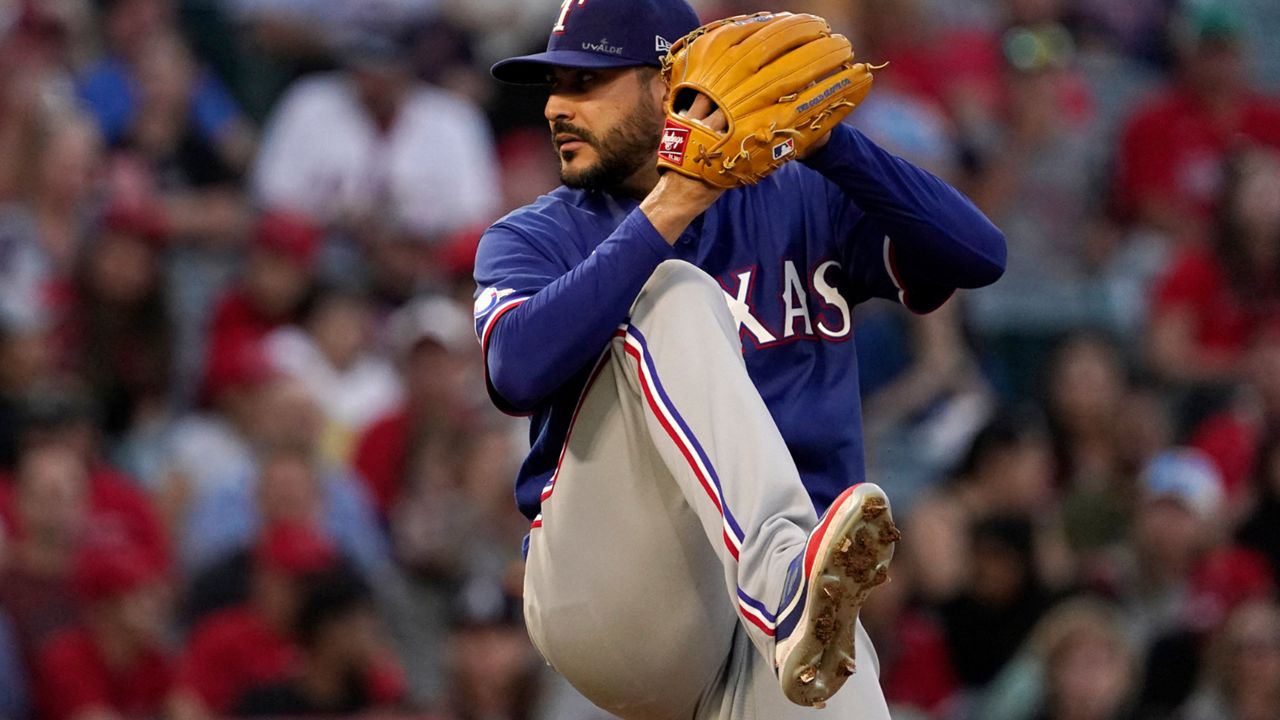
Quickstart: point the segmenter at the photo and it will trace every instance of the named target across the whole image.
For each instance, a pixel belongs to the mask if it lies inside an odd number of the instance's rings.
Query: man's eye
[[[569,75],[552,75],[548,77],[551,92],[555,93],[574,92],[583,92],[588,90],[598,81],[599,75],[594,72],[577,72]]]

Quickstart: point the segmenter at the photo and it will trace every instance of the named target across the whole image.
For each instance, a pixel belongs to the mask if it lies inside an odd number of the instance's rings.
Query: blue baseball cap
[[[698,15],[685,0],[564,0],[555,21],[545,52],[506,59],[495,64],[490,73],[500,81],[515,84],[547,84],[549,71],[554,67],[581,68],[615,68],[645,65],[659,67],[671,44],[701,25]]]

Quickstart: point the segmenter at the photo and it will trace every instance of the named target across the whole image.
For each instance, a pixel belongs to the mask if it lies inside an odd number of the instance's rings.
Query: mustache
[[[574,135],[580,139],[588,145],[597,146],[597,140],[591,132],[570,123],[563,121],[557,121],[552,124],[553,144],[555,135],[564,134]]]

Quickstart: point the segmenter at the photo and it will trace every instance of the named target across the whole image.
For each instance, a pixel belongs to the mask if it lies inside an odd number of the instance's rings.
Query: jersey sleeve
[[[564,248],[574,246],[573,229],[550,223],[536,223],[520,228],[501,222],[488,230],[480,241],[476,262],[475,330],[483,351],[488,389],[496,405],[507,413],[525,413],[535,408],[586,365],[597,359],[620,323],[624,322],[637,295],[655,268],[675,253],[639,209],[630,213],[616,229],[584,259],[574,265],[566,258]]]
[[[805,163],[826,177],[828,196],[838,234],[847,242],[845,249],[854,295],[894,299],[916,313],[927,313],[942,305],[957,288],[976,288],[994,283],[1004,271],[1007,253],[1003,234],[964,196],[942,180],[881,149],[855,129],[842,124],[833,130],[828,145]]]

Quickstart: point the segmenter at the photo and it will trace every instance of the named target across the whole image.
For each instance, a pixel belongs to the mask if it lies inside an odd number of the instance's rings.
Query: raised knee
[[[661,263],[654,271],[642,289],[632,310],[633,316],[667,305],[685,309],[702,306],[715,310],[726,309],[722,289],[712,277],[699,268],[683,260],[668,260]]]

